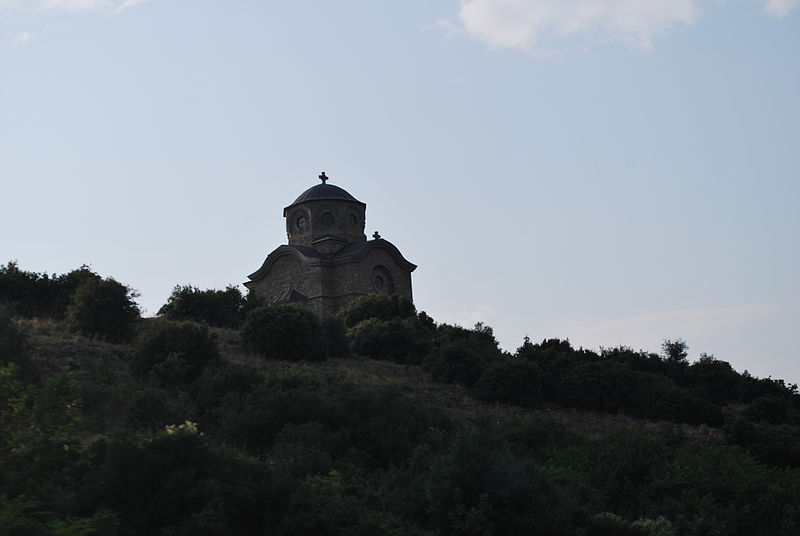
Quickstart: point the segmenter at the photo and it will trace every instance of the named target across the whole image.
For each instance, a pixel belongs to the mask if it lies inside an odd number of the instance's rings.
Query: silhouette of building
[[[283,211],[289,243],[281,245],[269,254],[259,269],[250,275],[246,287],[272,304],[298,303],[320,314],[332,314],[359,296],[380,293],[394,293],[412,299],[411,273],[417,266],[406,260],[394,245],[375,232],[372,240],[367,240],[365,233],[366,205],[338,186],[327,184],[328,178],[324,172],[319,176],[321,183],[308,189]]]

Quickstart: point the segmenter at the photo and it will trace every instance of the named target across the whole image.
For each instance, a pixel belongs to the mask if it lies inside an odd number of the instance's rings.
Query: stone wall
[[[399,267],[391,253],[381,248],[374,248],[362,257],[347,258],[339,260],[320,260],[305,262],[295,255],[288,253],[278,257],[272,264],[267,275],[255,281],[248,282],[247,287],[271,303],[288,289],[294,289],[309,298],[302,304],[320,314],[333,314],[341,308],[360,296],[378,293],[395,293],[413,300],[410,272]],[[382,275],[384,286],[379,289],[375,285],[375,275]]]

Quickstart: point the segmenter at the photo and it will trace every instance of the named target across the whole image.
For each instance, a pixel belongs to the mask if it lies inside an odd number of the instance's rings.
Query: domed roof
[[[312,201],[327,200],[338,200],[354,202],[365,206],[365,203],[359,201],[345,190],[337,186],[325,183],[329,178],[323,173],[319,176],[323,182],[312,187],[303,192],[293,203],[288,206],[285,210],[299,204]]]
[[[299,196],[292,204],[293,205],[309,201],[324,200],[340,200],[351,201],[361,203],[345,190],[335,185],[323,184],[318,184],[308,189]]]

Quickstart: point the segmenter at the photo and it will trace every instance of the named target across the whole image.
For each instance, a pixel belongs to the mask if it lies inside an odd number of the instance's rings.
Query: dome
[[[310,201],[323,200],[341,200],[361,203],[345,190],[337,186],[329,184],[318,184],[308,189],[299,196],[290,206]]]
[[[337,186],[331,184],[327,184],[328,177],[323,172],[320,176],[322,183],[314,186],[303,192],[294,202],[284,209],[284,212],[294,206],[303,203],[312,201],[329,200],[334,200],[347,201],[365,205],[365,203],[359,201],[345,190]]]

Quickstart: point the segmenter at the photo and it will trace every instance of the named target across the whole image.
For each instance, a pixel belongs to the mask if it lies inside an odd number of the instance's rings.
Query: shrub
[[[795,426],[783,424],[754,423],[743,418],[739,418],[726,423],[725,430],[726,439],[729,443],[739,445],[746,449],[756,458],[766,464],[781,466],[800,467],[800,426]]]
[[[158,315],[173,320],[190,320],[198,322],[205,322],[212,326],[228,328],[237,328],[243,319],[243,311],[245,299],[239,289],[234,286],[229,286],[222,290],[208,289],[202,291],[195,287],[178,285],[174,288],[166,304],[159,309]]]
[[[327,316],[322,318],[321,323],[325,345],[325,353],[327,357],[345,358],[350,356],[350,346],[347,339],[346,329],[340,317],[334,316]]]
[[[264,525],[269,508],[269,475],[267,466],[212,447],[192,422],[181,425],[165,427],[165,432],[144,441],[134,437],[122,437],[104,440],[98,451],[96,468],[88,475],[84,493],[86,505],[111,509],[119,516],[120,524],[124,529],[120,534],[227,535],[262,534],[269,532]]]
[[[0,301],[13,309],[15,313],[27,317],[43,316],[49,314],[53,298],[56,293],[56,283],[46,274],[42,274],[20,270],[16,262],[12,261],[0,267]]]
[[[46,273],[39,273],[20,270],[16,262],[10,262],[4,266],[0,266],[0,303],[5,303],[17,314],[26,317],[48,317],[60,319],[64,317],[70,302],[72,294],[84,283],[89,280],[102,280],[100,276],[92,271],[85,265],[66,274],[50,276]]]
[[[0,365],[6,363],[13,363],[17,365],[23,378],[28,379],[33,379],[34,373],[34,369],[27,352],[25,335],[18,329],[16,324],[13,319],[4,315],[2,310],[0,310]]]
[[[533,406],[541,402],[541,393],[540,372],[537,366],[532,362],[515,357],[506,357],[486,365],[477,383],[473,386],[472,393],[478,399],[489,401],[496,401],[524,406]]]
[[[797,397],[768,395],[759,397],[752,401],[748,408],[745,411],[745,416],[749,419],[756,421],[761,421],[773,424],[779,424],[783,423],[800,425],[800,411],[798,411]]]
[[[242,339],[249,348],[265,357],[297,361],[305,360],[314,361],[325,359],[326,350],[322,327],[316,314],[297,305],[282,305],[278,306],[263,306],[250,311],[242,329]]]
[[[395,294],[388,295],[384,294],[375,294],[360,297],[341,310],[338,314],[343,321],[346,327],[350,328],[367,319],[373,318],[381,320],[389,320],[397,318],[408,318],[416,315],[416,310],[412,302],[408,299]]]
[[[132,359],[131,366],[133,373],[141,376],[150,374],[166,385],[188,384],[198,376],[206,366],[219,360],[216,344],[209,336],[208,327],[188,322],[159,321],[142,338]]]
[[[605,512],[591,517],[588,524],[586,532],[586,536],[650,536],[650,531],[646,528],[635,525],[612,513]]]
[[[422,364],[435,380],[458,383],[467,386],[473,385],[480,377],[485,366],[489,363],[500,359],[503,355],[494,336],[491,328],[478,322],[473,330],[443,324],[438,327],[433,348]]]
[[[494,534],[559,535],[576,534],[571,528],[566,501],[547,473],[527,459],[516,456],[494,438],[483,432],[462,432],[453,439],[446,451],[418,469],[423,476],[421,494],[427,502],[424,506],[429,528],[432,532],[444,534]]]
[[[134,322],[140,318],[140,310],[133,300],[137,295],[134,291],[112,279],[101,280],[91,278],[85,280],[75,291],[72,295],[70,305],[67,311],[67,320],[71,329],[85,334],[102,338],[111,342],[121,342],[129,339],[133,333]]]
[[[453,340],[436,346],[424,361],[424,368],[431,374],[432,378],[438,381],[452,382],[467,386],[473,385],[481,376],[484,366],[488,363],[489,359],[466,340]]]
[[[129,419],[133,424],[149,427],[162,427],[167,424],[181,421],[182,416],[175,410],[174,404],[170,397],[168,392],[162,389],[152,388],[147,388],[136,391],[129,401]]]
[[[263,382],[264,378],[258,371],[247,365],[226,362],[216,366],[206,367],[202,373],[191,385],[191,397],[196,411],[202,415],[220,405],[225,397],[234,393],[247,393],[255,386]]]
[[[400,363],[420,364],[431,347],[431,339],[430,334],[419,327],[416,316],[403,319],[395,318],[390,320],[368,319],[361,322],[348,332],[354,353],[373,359],[384,360]]]

